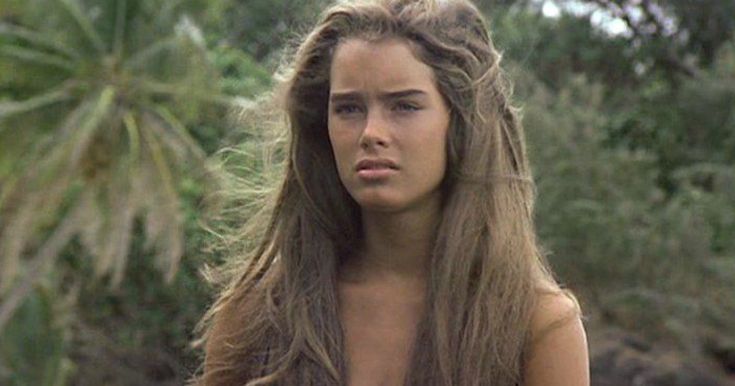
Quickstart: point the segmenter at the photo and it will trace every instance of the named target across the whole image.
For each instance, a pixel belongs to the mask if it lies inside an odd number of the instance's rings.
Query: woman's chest
[[[343,297],[340,316],[344,333],[344,343],[347,356],[348,386],[401,386],[409,366],[416,330],[421,314],[421,305],[399,300],[387,300]]]

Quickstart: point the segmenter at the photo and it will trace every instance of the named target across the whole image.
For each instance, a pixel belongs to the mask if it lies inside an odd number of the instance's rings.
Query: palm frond
[[[39,47],[43,47],[57,52],[67,56],[70,59],[76,59],[80,58],[80,54],[70,47],[56,40],[45,34],[20,26],[2,22],[0,22],[0,36],[3,35],[20,39]]]
[[[4,268],[0,274],[0,294],[5,294],[11,287],[12,283],[19,271],[20,257],[25,249],[28,240],[31,236],[33,230],[36,211],[39,206],[39,199],[38,195],[30,195],[26,200],[15,212],[11,212],[4,221],[0,238],[0,265]]]
[[[98,99],[91,97],[85,97],[69,112],[66,115],[62,123],[54,134],[54,141],[57,143],[63,143],[72,139],[79,127],[79,123],[85,115],[89,113]]]
[[[69,144],[74,147],[72,153],[69,165],[75,168],[79,161],[85,153],[93,137],[95,131],[106,116],[110,113],[116,93],[114,86],[106,86],[100,93],[93,108],[90,112],[79,124],[79,128],[74,141]]]
[[[182,222],[180,219],[169,226],[165,232],[166,236],[158,251],[157,261],[159,266],[164,272],[164,279],[169,283],[173,280],[178,269],[179,263],[184,253],[184,231]],[[179,217],[181,215],[178,208],[173,212],[169,213],[169,219],[172,215]]]
[[[101,210],[97,198],[99,191],[99,186],[95,185],[84,191],[79,198],[78,203],[82,209],[81,210],[82,215],[81,220],[84,225],[80,230],[80,240],[85,249],[93,256],[97,256],[102,253],[101,246],[103,243],[102,232],[104,215]]]
[[[183,251],[182,227],[181,223],[179,197],[177,193],[171,169],[166,161],[164,152],[159,141],[151,130],[141,130],[148,146],[150,157],[154,164],[156,172],[160,178],[159,189],[162,202],[154,206],[155,213],[163,213],[162,218],[168,221],[162,233],[157,231],[153,235],[147,234],[147,238],[151,236],[156,238],[156,244],[165,246],[157,248],[159,253],[159,265],[167,266],[166,273],[167,280],[172,279],[177,267]],[[151,118],[144,116],[146,126],[157,124]]]
[[[18,60],[34,64],[56,67],[71,73],[75,70],[75,66],[73,62],[68,59],[36,49],[26,48],[9,45],[0,46],[0,54]]]
[[[165,217],[156,216],[151,214],[162,206],[167,204],[161,197],[165,195],[161,193],[162,188],[157,174],[155,165],[151,165],[152,161],[148,152],[141,155],[141,163],[136,170],[136,178],[132,180],[132,186],[131,193],[135,200],[144,203],[145,208],[144,225],[145,242],[143,246],[146,249],[151,249],[155,243],[162,235],[168,221]]]
[[[145,249],[153,248],[156,252],[156,262],[159,268],[164,272],[166,280],[170,281],[173,277],[176,271],[184,250],[183,229],[183,225],[180,211],[177,207],[179,201],[172,203],[166,202],[166,197],[161,197],[149,202],[146,207],[144,222],[146,241]]]
[[[0,293],[5,292],[12,284],[20,269],[20,258],[28,248],[28,244],[38,229],[39,225],[54,218],[62,204],[64,197],[70,184],[70,179],[64,173],[56,174],[51,171],[53,178],[48,184],[44,184],[43,175],[34,173],[36,169],[32,165],[25,179],[19,182],[14,190],[9,193],[10,200],[18,203],[18,208],[5,208],[8,213],[2,225],[2,234],[0,234],[0,265],[4,268],[0,275]],[[47,186],[47,189],[39,189],[38,186]],[[33,192],[28,195],[27,190]]]
[[[173,129],[173,133],[178,137],[187,150],[199,160],[203,160],[206,156],[204,152],[193,137],[192,138],[185,126],[177,119],[175,115],[171,113],[169,109],[164,106],[159,104],[154,106],[154,111]]]
[[[5,206],[5,202],[9,197],[11,193],[15,190],[17,184],[20,177],[18,174],[11,173],[7,178],[0,179],[0,212]],[[0,218],[0,229],[2,226],[2,218]]]
[[[36,139],[27,153],[26,159],[30,161],[21,175],[24,181],[44,181],[41,185],[58,187],[59,184],[48,179],[55,177],[59,178],[62,174],[67,175],[74,172],[73,168],[69,161],[69,154],[74,148],[75,136],[78,132],[79,122],[92,111],[99,98],[86,98],[69,112],[61,125],[49,135],[41,136]],[[0,202],[0,209],[5,205],[3,198]],[[9,191],[3,194],[9,195],[13,191]]]
[[[112,221],[110,231],[111,239],[107,247],[112,258],[113,265],[110,267],[112,275],[111,285],[116,288],[122,280],[124,274],[130,247],[135,216],[137,211],[136,203],[132,202],[129,192],[129,188],[120,187],[121,191],[113,205],[112,212]]]
[[[174,35],[169,37],[163,38],[157,41],[145,48],[137,52],[124,61],[122,66],[124,70],[129,71],[134,70],[146,64],[150,60],[154,58],[162,52],[166,50],[176,48],[177,39]]]
[[[43,189],[44,194],[53,191],[62,184],[48,180],[46,176],[54,176],[62,180],[63,175],[59,173],[58,165],[61,160],[60,156],[64,152],[54,151],[60,147],[50,149],[48,145],[54,142],[54,136],[46,136],[38,139],[31,149],[27,149],[27,161],[16,171],[11,171],[7,180],[3,180],[2,190],[0,194],[0,210],[13,212],[19,209],[26,200],[32,199],[34,193],[39,191],[37,186],[51,186],[53,189]],[[5,219],[5,224],[10,220]],[[1,226],[4,221],[0,221]]]
[[[123,114],[123,123],[126,129],[130,146],[130,157],[133,162],[137,162],[139,160],[140,150],[140,136],[138,126],[135,119],[134,115],[129,111]]]
[[[38,251],[30,261],[28,265],[27,273],[18,285],[13,286],[12,289],[0,304],[0,332],[10,319],[14,312],[30,292],[38,280],[44,276],[53,261],[76,232],[80,224],[80,206],[74,206],[54,229],[53,233],[46,240]]]
[[[203,102],[230,107],[236,107],[236,100],[226,95],[215,93],[205,90],[197,90],[190,87],[156,81],[147,79],[140,82],[140,87],[149,93],[156,95],[163,95],[173,97],[185,97],[189,100],[197,100]]]
[[[14,188],[3,192],[3,207],[7,210],[6,203],[9,199],[19,201],[19,207],[16,212],[11,209],[0,239],[0,251],[2,251],[3,280],[2,289],[8,289],[18,272],[19,261],[26,248],[28,241],[37,230],[39,225],[49,217],[55,216],[67,195],[73,177],[76,173],[74,155],[78,147],[85,148],[86,137],[99,123],[109,109],[115,93],[109,88],[102,91],[99,98],[95,99],[96,104],[83,103],[72,114],[75,118],[87,117],[80,125],[76,140],[65,141],[49,150],[37,148],[38,156],[26,169]],[[28,196],[24,195],[25,190],[32,193]],[[54,137],[47,137],[50,142]],[[71,161],[67,155],[72,154]]]
[[[67,12],[74,20],[82,31],[98,52],[105,52],[105,46],[101,37],[94,27],[92,22],[87,15],[85,15],[77,0],[58,0]]]
[[[155,167],[161,179],[161,184],[167,195],[172,196],[177,196],[175,187],[173,182],[174,180],[172,172],[169,166],[160,143],[150,130],[141,130]],[[155,122],[150,122],[150,117],[146,123],[146,126],[155,125]]]
[[[150,131],[158,140],[161,146],[168,158],[167,160],[168,164],[177,169],[181,170],[183,165],[190,156],[186,145],[173,133],[173,129],[160,117],[151,112],[145,112],[146,118],[143,120],[145,129]]]
[[[69,94],[67,84],[61,87],[50,91],[30,98],[22,101],[18,101],[0,102],[0,120],[7,118],[13,115],[25,113],[57,103],[71,99],[71,95]],[[0,127],[0,132],[2,132],[2,127]]]
[[[170,281],[174,275],[184,251],[184,232],[178,199],[174,202],[167,202],[170,198],[165,196],[160,186],[156,186],[158,192],[154,193],[154,198],[147,203],[145,209],[144,224],[146,241],[145,249],[153,249],[156,253],[156,263],[159,269],[164,272],[166,280]]]
[[[120,57],[122,54],[124,47],[123,47],[125,32],[126,11],[127,7],[127,0],[118,0],[116,3],[117,6],[115,14],[115,29],[113,41],[113,52],[116,57]]]
[[[124,165],[118,165],[115,175],[108,180],[110,181],[104,189],[108,190],[106,195],[109,212],[107,216],[107,227],[100,254],[95,257],[95,274],[100,277],[108,273],[112,274],[111,286],[116,287],[122,279],[129,251],[134,217],[137,211],[137,203],[131,200],[129,181],[130,177],[129,172]]]
[[[176,115],[180,112],[197,111],[203,103],[213,103],[231,107],[232,100],[216,91],[215,73],[207,64],[206,51],[188,41],[197,39],[197,28],[179,14],[181,0],[163,1],[156,10],[154,25],[132,28],[139,15],[127,13],[143,12],[142,19],[148,18],[149,6],[131,7],[131,0],[112,0],[101,6],[103,20],[97,20],[85,0],[53,0],[62,11],[54,31],[0,23],[0,58],[10,58],[13,63],[30,64],[42,71],[33,85],[45,85],[44,91],[23,100],[0,102],[0,119],[34,113],[52,107],[65,111],[59,123],[51,114],[38,115],[41,129],[50,126],[53,130],[34,129],[35,124],[27,124],[30,140],[21,141],[25,149],[10,156],[9,173],[2,172],[0,195],[0,294],[11,294],[0,302],[0,326],[15,306],[7,298],[18,303],[46,271],[69,239],[78,233],[83,249],[91,254],[96,273],[109,276],[112,286],[122,280],[131,246],[136,216],[143,215],[146,242],[155,247],[156,263],[168,280],[172,280],[184,252],[184,212],[179,187],[182,176],[191,176],[184,162],[195,158],[202,166],[207,157],[187,128],[197,114]],[[122,63],[99,71],[110,59],[109,54]],[[58,86],[60,76],[70,79],[65,85]]]

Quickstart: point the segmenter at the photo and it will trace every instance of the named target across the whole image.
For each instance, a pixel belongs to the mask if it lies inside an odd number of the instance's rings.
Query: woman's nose
[[[369,111],[367,117],[364,129],[360,138],[360,147],[366,149],[377,146],[382,147],[387,147],[390,142],[390,136],[388,124],[380,111]]]

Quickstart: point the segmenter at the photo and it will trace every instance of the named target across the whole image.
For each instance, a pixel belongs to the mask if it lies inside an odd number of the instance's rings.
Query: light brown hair
[[[341,41],[352,38],[374,41],[394,37],[408,42],[418,59],[432,68],[438,88],[451,110],[441,218],[431,256],[426,312],[419,326],[405,385],[514,385],[522,382],[523,361],[528,348],[530,319],[541,287],[557,289],[540,252],[533,225],[534,186],[528,164],[521,124],[510,102],[510,88],[499,66],[501,57],[493,45],[480,12],[470,2],[462,0],[377,0],[338,3],[330,8],[296,51],[291,70],[282,83],[282,107],[287,114],[290,137],[285,173],[265,231],[257,235],[259,244],[237,259],[239,268],[205,318],[206,361],[201,385],[342,385],[346,383],[346,364],[336,291],[337,269],[341,261],[351,257],[361,237],[359,208],[340,183],[327,132],[327,112],[332,54]],[[245,239],[253,236],[245,232],[238,236]]]

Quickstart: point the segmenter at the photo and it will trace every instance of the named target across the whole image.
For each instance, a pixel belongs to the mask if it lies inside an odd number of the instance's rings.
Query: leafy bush
[[[605,127],[613,119],[605,110],[602,87],[580,76],[556,94],[535,82],[530,86],[521,81],[519,88],[528,94],[525,105],[525,119],[539,191],[537,214],[540,237],[551,252],[550,259],[562,280],[577,290],[591,309],[599,312],[608,322],[646,333],[651,337],[674,341],[697,352],[708,340],[729,341],[734,337],[735,321],[725,315],[735,315],[735,284],[728,275],[735,273],[735,245],[732,240],[735,208],[735,167],[708,161],[677,167],[672,174],[676,190],[669,194],[656,182],[660,172],[657,156],[652,152],[620,146],[609,147]]]
[[[45,285],[36,289],[24,302],[5,329],[0,334],[0,383],[9,386],[64,386],[75,369],[69,355],[71,337],[69,329],[71,305],[69,299],[64,299],[57,295],[51,286]]]

